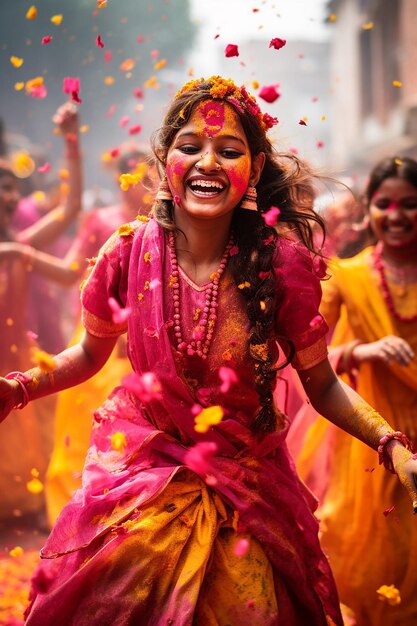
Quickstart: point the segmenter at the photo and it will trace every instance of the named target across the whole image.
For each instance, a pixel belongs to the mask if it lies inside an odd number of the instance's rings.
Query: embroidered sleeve
[[[100,251],[94,266],[88,278],[82,287],[81,295],[82,313],[83,324],[87,331],[98,337],[111,337],[119,335],[127,331],[127,321],[119,322],[114,319],[114,312],[109,303],[109,299],[113,298],[121,309],[126,307],[127,282],[127,271],[132,237],[123,237],[116,231],[103,246]]]
[[[309,251],[299,244],[286,240],[280,240],[275,257],[275,271],[277,279],[277,305],[276,330],[279,342],[284,352],[288,354],[289,343],[295,348],[295,354],[291,363],[294,368],[301,370],[308,369],[319,363],[327,357],[327,348],[326,335],[328,331],[327,323],[319,311],[322,292],[320,281],[326,274],[325,266],[321,259],[313,259]]]

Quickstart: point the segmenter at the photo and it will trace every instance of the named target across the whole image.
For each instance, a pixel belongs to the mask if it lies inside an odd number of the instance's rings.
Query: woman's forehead
[[[193,126],[193,132],[199,133],[213,137],[221,133],[231,134],[230,133],[246,136],[238,115],[232,106],[225,102],[217,100],[206,100],[195,105],[192,112],[189,120],[183,130]]]

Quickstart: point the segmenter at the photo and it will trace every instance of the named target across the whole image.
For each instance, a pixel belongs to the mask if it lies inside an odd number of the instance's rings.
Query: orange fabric
[[[321,542],[330,559],[342,601],[354,610],[359,626],[411,626],[417,623],[417,596],[415,592],[417,580],[414,564],[417,558],[417,526],[407,494],[396,477],[379,467],[376,452],[319,417],[306,433],[302,450],[296,460],[300,476],[314,489],[312,482],[326,484],[326,489],[318,515],[321,520],[322,530]],[[371,247],[353,258],[340,261],[333,268],[333,277],[323,284],[323,298],[321,311],[330,326],[339,320],[333,337],[332,346],[357,338],[365,342],[372,342],[390,334],[398,335],[407,340],[417,355],[417,323],[403,323],[395,320],[385,305],[379,283],[379,277],[373,268]],[[417,425],[417,358],[406,368],[394,363],[388,366],[379,362],[363,364],[359,369],[358,391],[394,428],[405,432],[416,441]],[[396,308],[403,316],[417,312],[417,282],[400,291],[394,284],[390,284]],[[400,591],[402,603],[393,607],[377,598],[376,590],[383,584],[394,584]],[[387,516],[382,512],[393,505],[395,510]]]

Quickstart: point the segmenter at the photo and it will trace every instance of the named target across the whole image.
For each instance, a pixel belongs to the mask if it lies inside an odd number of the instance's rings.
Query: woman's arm
[[[45,246],[62,234],[78,215],[81,209],[82,183],[82,173],[79,140],[79,122],[77,109],[74,103],[68,102],[59,108],[53,118],[64,138],[66,150],[66,165],[68,172],[68,192],[63,206],[59,206],[40,219],[33,225],[18,233],[17,240],[37,248]]]
[[[91,377],[102,368],[108,359],[117,341],[117,337],[105,338],[100,338],[92,335],[86,331],[81,342],[53,357],[55,367],[49,372],[43,371],[38,366],[23,373],[31,380],[25,386],[30,400],[39,398],[79,384]],[[22,386],[14,379],[0,378],[0,422],[4,420],[12,409],[18,406],[24,399]]]
[[[336,425],[377,451],[382,438],[394,432],[393,428],[360,396],[336,376],[327,359],[312,368],[298,372],[303,386],[315,410]],[[393,438],[385,447],[385,451],[391,460],[394,468],[400,480],[406,488],[412,500],[415,513],[417,509],[417,460],[413,459],[411,452],[405,448],[399,440]]]
[[[68,254],[64,259],[49,254],[20,242],[0,242],[0,261],[3,259],[19,259],[25,264],[28,271],[35,271],[45,278],[53,281],[65,286],[72,286],[82,275],[87,267],[87,259],[77,260],[68,258]]]

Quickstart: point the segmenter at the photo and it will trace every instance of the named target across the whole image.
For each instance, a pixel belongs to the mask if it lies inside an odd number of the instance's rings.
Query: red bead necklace
[[[180,306],[180,294],[179,271],[178,262],[176,254],[174,232],[169,232],[169,245],[172,273],[174,280],[172,285],[173,291],[174,315],[174,333],[176,338],[178,351],[183,354],[185,353],[190,356],[196,355],[206,360],[214,330],[214,328],[217,317],[219,282],[227,264],[231,249],[233,246],[233,236],[229,241],[226,247],[219,266],[218,270],[211,275],[212,279],[205,289],[205,303],[196,327],[193,329],[193,338],[189,343],[185,342],[182,336]]]
[[[405,316],[401,314],[396,310],[388,284],[386,277],[385,272],[384,264],[382,258],[382,251],[381,247],[377,245],[374,251],[374,264],[380,276],[381,284],[382,291],[384,299],[388,309],[397,320],[401,322],[417,322],[417,313],[413,315],[409,316]]]

